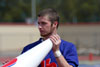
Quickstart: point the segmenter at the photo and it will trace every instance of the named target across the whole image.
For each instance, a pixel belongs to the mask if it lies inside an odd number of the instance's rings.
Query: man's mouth
[[[45,31],[41,30],[40,29],[40,33],[43,33]]]

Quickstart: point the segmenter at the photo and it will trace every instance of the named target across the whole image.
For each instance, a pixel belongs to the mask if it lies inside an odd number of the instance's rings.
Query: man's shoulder
[[[40,43],[41,43],[41,37],[39,40],[29,44],[28,45],[24,47],[23,52],[22,50],[21,54],[25,52],[34,47]]]
[[[24,47],[25,48],[29,48],[29,49],[36,46],[37,45],[41,42],[41,37],[40,39],[32,43],[31,43]]]
[[[72,42],[66,41],[62,39],[61,40],[61,44],[72,45],[74,45]]]
[[[76,48],[74,43],[68,41],[62,40],[61,41],[61,45],[60,46],[64,48],[69,48],[69,49],[73,47],[75,47]]]

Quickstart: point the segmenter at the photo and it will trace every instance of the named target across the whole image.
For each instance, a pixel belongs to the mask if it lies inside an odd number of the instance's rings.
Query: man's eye
[[[39,21],[38,24],[40,24]]]
[[[42,22],[42,24],[47,24],[44,22]]]

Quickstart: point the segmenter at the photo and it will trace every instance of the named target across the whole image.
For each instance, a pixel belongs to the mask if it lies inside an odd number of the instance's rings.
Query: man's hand
[[[50,36],[50,39],[53,43],[53,48],[52,48],[54,52],[58,50],[59,50],[59,48],[61,41],[60,36],[58,34]]]

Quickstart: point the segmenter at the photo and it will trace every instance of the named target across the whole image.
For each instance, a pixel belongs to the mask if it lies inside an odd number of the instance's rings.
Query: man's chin
[[[43,37],[47,37],[52,34],[50,33],[46,34],[40,34],[42,38]]]
[[[41,34],[41,37],[45,37],[49,35]]]
[[[39,34],[43,37],[45,37],[47,35]]]

